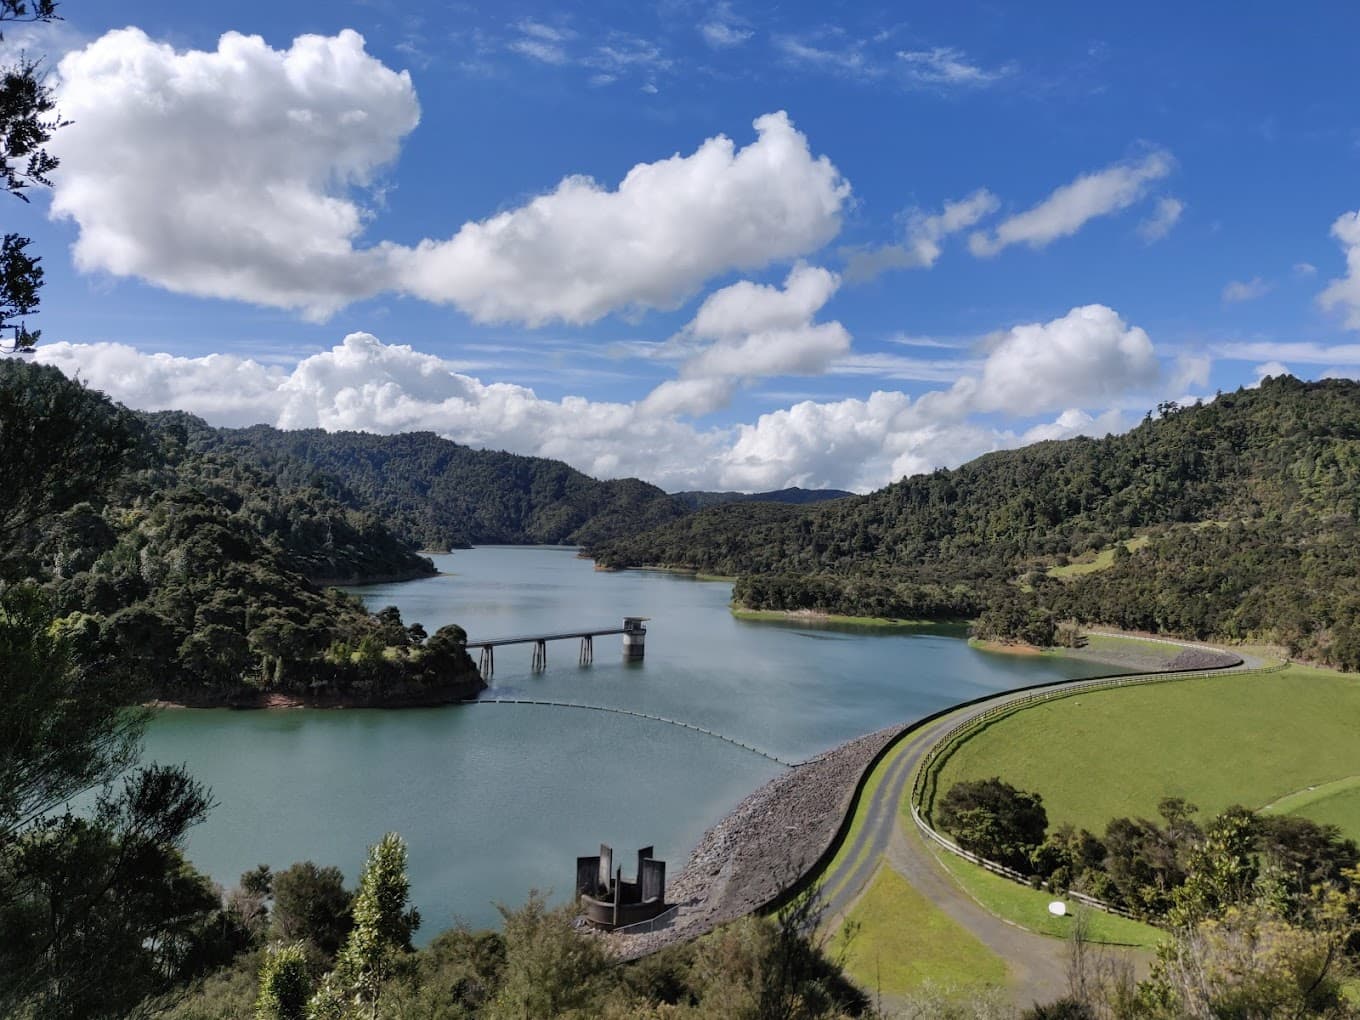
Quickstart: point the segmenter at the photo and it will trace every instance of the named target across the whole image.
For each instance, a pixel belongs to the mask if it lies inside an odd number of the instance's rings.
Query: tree
[[[372,1020],[376,1020],[384,984],[396,974],[404,958],[412,951],[411,937],[420,922],[418,911],[407,908],[409,882],[406,872],[407,848],[401,837],[394,832],[386,834],[377,845],[370,847],[353,908],[354,925],[329,980],[313,998],[312,1013],[323,1016],[335,1015],[340,1005],[347,1001],[364,1010]]]
[[[1255,814],[1247,808],[1235,805],[1214,818],[1186,855],[1185,865],[1187,874],[1184,883],[1172,893],[1173,906],[1168,916],[1174,926],[1191,927],[1205,919],[1215,917],[1231,907],[1245,902],[1252,896],[1259,869],[1255,851],[1259,829]]]
[[[186,863],[180,851],[188,829],[204,817],[211,804],[207,792],[181,769],[153,766],[127,777],[120,791],[101,794],[88,817],[68,813],[34,823],[0,852],[0,1016],[64,1017],[73,1020],[124,1016],[144,999],[170,992],[184,981],[230,959],[242,944],[224,929],[220,897],[209,881]]]
[[[1044,842],[1048,821],[1040,794],[1021,791],[997,778],[959,782],[951,787],[935,809],[935,822],[951,834],[964,849],[1019,870],[1029,869],[1032,851]]]
[[[598,940],[582,937],[571,925],[576,912],[570,905],[550,910],[544,897],[532,889],[524,906],[516,910],[497,905],[504,921],[505,963],[501,986],[488,1014],[495,1020],[517,1020],[554,1017],[574,1013],[587,1016],[602,990],[602,980],[612,963]]]
[[[40,304],[38,291],[42,284],[44,272],[40,265],[41,258],[31,256],[25,251],[31,240],[16,233],[6,233],[0,243],[0,329],[9,328],[12,320],[36,313]],[[16,349],[31,348],[39,339],[40,331],[29,332],[21,321],[14,339]]]
[[[0,703],[6,707],[0,714],[0,852],[39,820],[81,792],[112,780],[136,761],[146,713],[125,708],[127,689],[110,680],[95,662],[81,662],[60,628],[54,628],[50,605],[35,584],[23,583],[0,590]]]
[[[1339,944],[1333,931],[1292,925],[1253,905],[1229,908],[1223,915],[1177,932],[1175,938],[1161,945],[1149,978],[1139,986],[1140,1015],[1157,1020],[1181,1020],[1187,1018],[1345,1017],[1355,1015],[1344,1007],[1341,993]]]
[[[0,69],[0,183],[10,194],[28,202],[24,191],[33,184],[51,186],[50,174],[60,162],[43,148],[53,132],[64,123],[54,114],[55,103],[40,62],[24,57],[15,64]],[[38,340],[38,332],[30,333],[22,322],[16,325],[10,320],[35,312],[39,306],[37,291],[43,281],[39,260],[24,253],[30,239],[15,233],[6,234],[0,247],[0,329],[15,329],[14,349],[28,349]],[[55,0],[0,0],[0,21],[51,21],[57,19]]]
[[[353,924],[351,915],[352,895],[345,887],[341,870],[333,866],[319,867],[310,860],[295,864],[274,876],[272,881],[274,937],[289,942],[305,941],[311,944],[328,958],[333,958],[345,941]]]
[[[8,546],[19,534],[45,517],[96,497],[132,465],[143,441],[144,428],[133,414],[63,375],[57,368],[0,358],[0,494],[0,542]],[[5,547],[0,545],[0,579],[4,578]]]
[[[25,566],[27,552],[16,539],[40,532],[53,515],[100,494],[128,464],[139,434],[129,414],[47,367],[0,360],[0,628],[0,857],[0,1016],[121,1017],[148,995],[162,994],[238,947],[240,933],[222,911],[218,892],[185,862],[180,852],[186,832],[209,810],[209,794],[180,768],[147,767],[128,776],[116,794],[111,784],[138,759],[145,713],[124,707],[135,701],[129,675],[108,666],[88,632],[98,630],[88,616],[55,617],[49,597],[31,581],[3,585],[13,566]],[[82,817],[62,810],[69,800],[100,785],[107,789]],[[26,10],[12,3],[0,13]]]
[[[304,1020],[310,989],[310,979],[305,947],[300,942],[273,947],[267,952],[260,974],[260,991],[255,1007],[255,1020]]]

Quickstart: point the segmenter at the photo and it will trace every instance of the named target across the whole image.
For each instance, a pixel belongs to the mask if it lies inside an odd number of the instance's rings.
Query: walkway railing
[[[912,819],[924,836],[948,852],[977,864],[992,872],[1025,884],[1029,883],[1031,876],[967,851],[935,830],[926,817],[933,809],[940,769],[957,747],[979,730],[1004,717],[1035,705],[1100,690],[1172,682],[1223,674],[1230,671],[1233,676],[1261,675],[1281,671],[1290,664],[1286,660],[1278,664],[1242,669],[1231,666],[1163,673],[1155,673],[1095,679],[1084,683],[1071,683],[1055,689],[1041,690],[1001,703],[963,721],[940,737],[923,756],[914,779],[910,802]],[[1088,906],[1125,917],[1134,917],[1131,913],[1116,906],[1078,892],[1068,891],[1065,896]]]
[[[676,903],[654,918],[628,925],[612,929],[613,934],[643,934],[661,930],[669,926],[676,919],[681,905]]]

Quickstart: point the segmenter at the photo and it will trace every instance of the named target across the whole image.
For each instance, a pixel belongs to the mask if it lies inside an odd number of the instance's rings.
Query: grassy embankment
[[[1196,804],[1207,817],[1233,804],[1297,813],[1341,825],[1346,834],[1360,838],[1360,778],[1360,749],[1354,735],[1360,722],[1360,678],[1325,669],[1295,666],[1264,675],[1220,675],[1183,682],[1090,692],[1033,706],[997,720],[960,744],[941,769],[940,791],[960,780],[1000,776],[1017,787],[1042,793],[1052,827],[1068,823],[1100,833],[1111,818],[1125,815],[1155,818],[1158,799],[1180,795]]]
[[[1005,962],[954,920],[932,904],[889,866],[880,866],[870,886],[849,917],[853,932],[847,947],[843,931],[832,942],[833,950],[845,950],[845,969],[852,979],[869,992],[901,997],[929,984],[962,991],[980,986],[1004,986],[1008,974]]]

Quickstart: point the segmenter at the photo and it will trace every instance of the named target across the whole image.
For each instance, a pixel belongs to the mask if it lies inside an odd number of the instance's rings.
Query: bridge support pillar
[[[494,647],[487,645],[482,647],[480,652],[478,669],[483,680],[488,681],[494,676]]]
[[[593,660],[593,636],[589,635],[584,635],[581,640],[578,664],[581,666],[586,666],[592,664]]]
[[[531,667],[533,670],[540,671],[546,668],[546,640],[536,640],[534,646],[533,657]]]

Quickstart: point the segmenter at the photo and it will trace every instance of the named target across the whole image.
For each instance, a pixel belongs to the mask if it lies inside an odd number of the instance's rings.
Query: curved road
[[[1029,932],[988,912],[962,890],[942,867],[914,825],[899,824],[901,805],[910,791],[911,778],[922,758],[943,735],[959,724],[1001,705],[1033,695],[1034,691],[1019,691],[999,695],[927,724],[903,738],[892,752],[879,784],[863,810],[865,819],[855,840],[839,856],[839,863],[822,877],[826,920],[831,921],[846,916],[884,861],[941,910],[955,920],[1007,963],[1011,976],[1011,991],[1019,1003],[1051,1000],[1065,992],[1068,949],[1063,941]],[[1087,678],[1051,685],[1051,690],[1075,690],[1093,682]],[[1255,662],[1245,662],[1235,667],[1204,672],[1209,676],[1251,668]]]
[[[901,805],[910,791],[911,778],[921,760],[935,742],[958,723],[1025,694],[1004,695],[929,724],[903,738],[865,810],[864,822],[853,845],[840,855],[840,863],[824,876],[826,919],[838,919],[847,915],[885,860],[919,892],[1005,961],[1011,974],[1011,990],[1018,1003],[1048,1001],[1065,991],[1066,945],[1060,941],[1023,930],[991,914],[964,892],[941,866],[913,826],[899,824]]]

